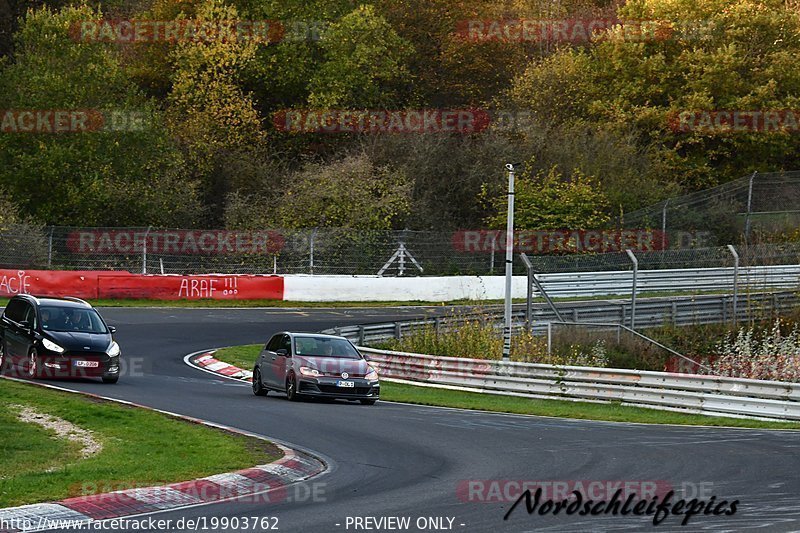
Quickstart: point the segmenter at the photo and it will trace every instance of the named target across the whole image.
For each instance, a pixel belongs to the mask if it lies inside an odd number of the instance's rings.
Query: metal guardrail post
[[[631,307],[630,328],[635,329],[636,300],[637,285],[638,267],[638,261],[635,255],[630,249],[626,249],[626,253],[631,260],[633,264],[632,292],[631,295]]]
[[[550,356],[552,351],[552,323],[548,321],[547,326],[547,355]]]
[[[729,244],[727,247],[733,256],[734,260],[733,283],[733,320],[734,326],[738,321],[738,284],[739,266],[740,258],[734,246]]]
[[[402,334],[401,325],[400,321],[395,323],[394,338],[397,340],[401,340]]]
[[[358,333],[359,345],[364,345],[365,335],[365,329],[363,325],[359,325],[358,328]]]

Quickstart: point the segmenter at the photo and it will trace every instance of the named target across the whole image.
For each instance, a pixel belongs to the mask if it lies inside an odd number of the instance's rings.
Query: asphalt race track
[[[348,310],[226,309],[107,309],[100,310],[109,323],[117,326],[124,357],[141,364],[114,386],[91,381],[61,381],[57,385],[119,398],[228,425],[271,437],[311,450],[331,462],[331,471],[271,503],[228,502],[155,515],[163,519],[206,517],[278,517],[279,532],[376,531],[353,526],[354,517],[411,517],[409,531],[417,531],[417,518],[436,517],[456,531],[678,531],[722,530],[800,531],[800,432],[664,427],[512,416],[412,406],[380,402],[372,408],[355,403],[287,402],[282,395],[255,398],[247,386],[188,367],[182,360],[186,354],[208,348],[265,341],[274,331],[289,329],[314,331],[333,326],[415,316],[436,311],[408,308]],[[685,492],[685,496],[740,501],[735,516],[695,515],[686,527],[680,525],[682,517],[670,516],[655,528],[649,516],[529,516],[521,503],[506,522],[503,518],[512,502],[475,502],[463,488],[472,480],[525,481],[591,482],[653,482]]]

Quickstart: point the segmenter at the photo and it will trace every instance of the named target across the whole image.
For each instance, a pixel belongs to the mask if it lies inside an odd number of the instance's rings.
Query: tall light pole
[[[505,323],[503,339],[503,352],[502,357],[504,361],[508,361],[510,358],[512,331],[512,281],[514,226],[514,182],[515,174],[514,165],[510,163],[504,166],[508,172],[508,205],[507,218],[505,272]]]

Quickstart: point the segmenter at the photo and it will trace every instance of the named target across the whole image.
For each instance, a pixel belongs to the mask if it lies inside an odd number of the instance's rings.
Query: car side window
[[[270,340],[266,346],[266,349],[273,352],[279,349],[282,339],[282,335],[276,333]]]
[[[15,322],[21,322],[25,312],[25,303],[20,300],[12,300],[8,304],[5,309],[4,314],[5,317]]]
[[[289,336],[284,334],[279,347],[279,348],[284,349],[286,350],[288,355],[291,355],[292,352],[291,347],[291,340]]]
[[[32,305],[25,303],[25,309],[23,318],[21,322],[30,324],[34,328],[36,324],[36,315],[35,310]]]

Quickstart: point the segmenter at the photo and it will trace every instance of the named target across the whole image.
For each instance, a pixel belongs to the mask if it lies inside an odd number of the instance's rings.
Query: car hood
[[[75,332],[47,331],[45,336],[68,351],[85,352],[106,352],[111,342],[111,336],[107,333],[99,334]]]
[[[367,362],[361,359],[347,359],[332,357],[322,357],[298,356],[297,361],[301,366],[305,366],[317,369],[325,375],[340,375],[345,372],[354,377],[362,377],[367,373],[369,366]]]

